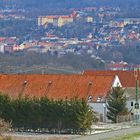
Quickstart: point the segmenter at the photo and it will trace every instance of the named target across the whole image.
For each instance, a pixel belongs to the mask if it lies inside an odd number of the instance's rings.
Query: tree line
[[[28,97],[22,98],[20,97],[16,99],[11,99],[9,96],[0,94],[0,118],[4,119],[6,122],[10,122],[12,126],[12,129],[18,129],[18,131],[24,131],[31,130],[35,132],[38,130],[40,130],[44,132],[55,133],[66,133],[77,134],[86,132],[87,130],[91,130],[91,125],[98,120],[97,119],[95,115],[95,114],[91,109],[84,99],[59,100],[50,100],[46,97],[38,98],[26,98]]]
[[[0,72],[3,73],[16,73],[21,69],[22,71],[26,71],[30,66],[31,70],[35,65],[39,67],[42,66],[48,65],[49,66],[53,66],[53,67],[66,69],[69,68],[73,71],[81,71],[85,69],[105,69],[105,66],[103,62],[100,61],[102,60],[96,60],[95,58],[91,58],[91,57],[85,54],[81,55],[83,56],[77,55],[75,55],[70,53],[61,57],[59,57],[54,54],[55,55],[47,54],[44,53],[44,54],[29,52],[31,53],[24,53],[23,55],[19,53],[19,54],[17,53],[9,55],[0,54],[0,61],[1,67]],[[9,71],[10,69],[5,68],[8,66],[17,66],[20,68],[15,67],[14,71]],[[33,69],[32,73],[36,73],[35,69],[34,71]],[[54,73],[57,73],[59,71],[54,71]],[[41,71],[37,72],[40,73],[41,73]],[[62,73],[62,71],[59,72]]]

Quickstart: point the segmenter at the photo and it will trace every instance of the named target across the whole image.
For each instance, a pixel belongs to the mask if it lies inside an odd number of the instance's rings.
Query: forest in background
[[[131,17],[136,16],[134,17],[139,17],[140,9],[140,1],[138,0],[38,0],[1,0],[0,3],[0,7],[3,8],[23,9],[30,11],[30,13],[28,13],[28,17],[30,15],[46,13],[50,13],[54,14],[59,13],[57,14],[65,13],[65,15],[68,11],[69,10],[75,8],[93,7],[105,6],[106,7],[117,7],[121,8],[122,11],[120,16],[123,17],[130,15]]]
[[[15,55],[17,54],[9,55],[5,55],[1,54],[0,57],[0,73],[42,73],[40,72],[47,73],[75,73],[80,72],[86,69],[105,69],[105,66],[103,62],[100,61],[102,60],[97,60],[90,57],[88,55],[78,56],[72,54],[68,54],[68,55],[60,57],[48,55],[49,54],[32,53],[28,53],[26,54],[21,54]]]

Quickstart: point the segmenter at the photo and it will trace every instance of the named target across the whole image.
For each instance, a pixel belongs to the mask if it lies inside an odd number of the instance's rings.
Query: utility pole
[[[139,102],[138,98],[139,94],[139,85],[138,74],[138,70],[136,70],[138,69],[134,70],[134,74],[136,83],[136,88],[135,101],[135,113],[136,123],[137,125],[137,121],[139,118]]]

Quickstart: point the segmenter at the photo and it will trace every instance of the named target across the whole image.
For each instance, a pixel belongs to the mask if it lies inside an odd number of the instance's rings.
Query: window
[[[103,98],[99,97],[98,97],[96,101],[97,102],[101,102],[101,99]]]
[[[131,106],[133,106],[133,102],[131,102]]]
[[[91,102],[92,101],[92,97],[91,94],[88,98],[88,102]]]
[[[139,103],[135,103],[135,109],[139,109]]]

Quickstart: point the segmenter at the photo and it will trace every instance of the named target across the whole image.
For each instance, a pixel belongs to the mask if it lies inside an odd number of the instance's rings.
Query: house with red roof
[[[114,63],[106,64],[106,69],[109,70],[116,70],[114,71],[119,70],[130,70],[130,66],[125,62],[120,62],[118,63]]]
[[[127,106],[129,110],[130,110],[132,115],[136,113],[140,114],[140,109],[138,110],[135,109],[136,97],[136,79],[138,83],[138,90],[139,92],[140,90],[140,81],[139,83],[140,79],[140,73],[139,69],[138,71],[102,71],[86,70],[88,71],[84,71],[83,75],[85,75],[90,76],[88,75],[96,76],[100,76],[113,75],[111,76],[116,75],[119,77],[120,82],[122,86],[125,90],[125,94],[127,98]],[[140,104],[140,94],[138,91],[138,95],[137,95],[139,106]]]

